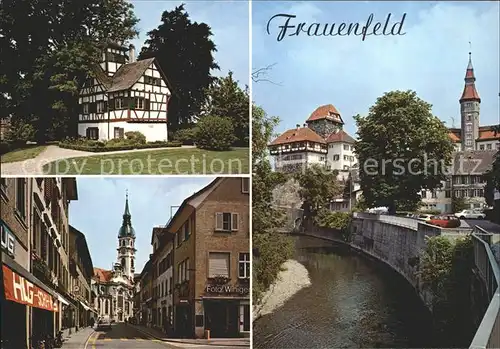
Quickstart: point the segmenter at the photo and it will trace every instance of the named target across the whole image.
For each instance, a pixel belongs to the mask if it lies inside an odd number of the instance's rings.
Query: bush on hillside
[[[233,126],[230,119],[216,116],[207,116],[200,120],[197,125],[195,137],[195,141],[198,148],[210,150],[230,150],[233,143],[236,139]]]

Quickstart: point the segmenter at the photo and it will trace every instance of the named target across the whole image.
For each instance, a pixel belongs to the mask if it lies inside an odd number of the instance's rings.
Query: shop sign
[[[14,256],[15,254],[15,245],[16,239],[14,235],[10,230],[5,224],[2,220],[0,223],[1,242],[1,246],[9,255]]]
[[[249,287],[245,286],[223,285],[207,285],[206,288],[206,292],[209,293],[214,293],[225,294],[229,293],[248,294],[249,292]]]
[[[9,268],[3,264],[3,272],[5,295],[5,299],[30,306],[39,308],[50,311],[58,311],[51,296],[49,294],[21,276],[14,272]]]

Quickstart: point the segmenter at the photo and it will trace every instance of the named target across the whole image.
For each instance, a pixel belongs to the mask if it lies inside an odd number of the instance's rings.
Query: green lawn
[[[230,151],[210,151],[193,148],[174,148],[163,150],[128,152],[122,154],[102,155],[65,159],[50,163],[44,166],[44,174],[53,175],[87,175],[91,174],[100,175],[154,175],[183,174],[249,174],[249,148],[237,148]]]
[[[3,154],[0,161],[2,163],[6,163],[22,161],[34,158],[46,149],[45,145],[40,146],[33,146],[26,148],[19,149]]]

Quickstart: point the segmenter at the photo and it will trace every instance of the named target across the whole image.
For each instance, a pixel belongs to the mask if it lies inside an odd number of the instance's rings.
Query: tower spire
[[[128,189],[126,192],[126,199],[125,208],[123,216],[123,220],[122,225],[119,231],[119,237],[129,237],[127,236],[133,237],[135,236],[135,232],[133,228],[132,227],[131,220],[131,216],[129,208],[128,195]]]
[[[473,67],[471,55],[471,51],[469,51],[469,57],[468,64],[466,70],[465,79],[464,77],[465,84],[463,92],[460,101],[461,103],[465,101],[476,101],[480,102],[480,98],[475,86],[475,82],[476,80]]]

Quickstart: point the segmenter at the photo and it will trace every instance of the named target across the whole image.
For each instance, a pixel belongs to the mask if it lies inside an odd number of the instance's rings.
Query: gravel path
[[[267,292],[263,294],[261,305],[254,305],[253,316],[254,321],[260,317],[265,315],[271,313],[281,306],[294,295],[303,288],[310,286],[311,282],[309,278],[309,274],[306,268],[300,262],[293,260],[289,260],[282,265],[284,270],[279,273],[277,279]]]
[[[152,151],[168,149],[196,148],[193,146],[183,146],[179,148],[151,148],[121,151],[114,151],[97,153],[61,148],[55,145],[50,145],[42,152],[36,158],[18,162],[4,163],[1,164],[1,175],[16,175],[20,176],[29,175],[44,175],[43,170],[43,166],[54,161],[70,158],[90,156],[99,156],[111,154],[126,153],[131,152]]]

